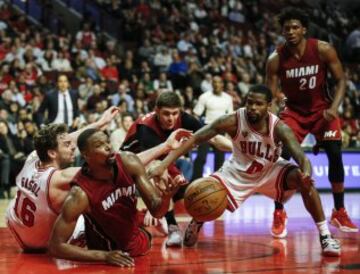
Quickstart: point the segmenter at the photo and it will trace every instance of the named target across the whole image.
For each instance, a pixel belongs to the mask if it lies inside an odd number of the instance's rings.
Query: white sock
[[[318,229],[321,236],[330,235],[331,235],[331,234],[328,227],[327,222],[325,219],[324,221],[316,223],[316,225]]]

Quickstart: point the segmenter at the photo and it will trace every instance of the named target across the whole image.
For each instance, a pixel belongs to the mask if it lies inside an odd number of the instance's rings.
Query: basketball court
[[[193,248],[165,248],[165,238],[154,238],[152,251],[146,256],[135,259],[135,267],[130,269],[116,267],[105,265],[79,263],[63,260],[55,260],[43,254],[23,254],[12,237],[4,222],[4,216],[1,215],[0,241],[1,245],[0,254],[0,273],[34,273],[38,274],[47,273],[182,273],[324,273],[360,273],[360,233],[343,233],[330,226],[331,230],[336,238],[340,240],[342,245],[342,254],[340,258],[321,257],[321,250],[317,230],[302,204],[300,195],[295,195],[286,206],[289,219],[288,226],[289,233],[287,238],[282,240],[276,240],[271,237],[269,230],[272,220],[273,205],[271,200],[261,196],[253,196],[235,213],[226,212],[219,220],[205,224],[201,232],[198,244]],[[359,227],[360,225],[360,193],[348,193],[346,197],[346,207],[350,216]],[[321,194],[322,201],[326,216],[330,216],[333,203],[331,194]],[[182,205],[177,205],[176,210],[180,212],[178,220],[183,231],[191,218],[185,214]],[[4,214],[8,200],[1,200],[1,213]]]

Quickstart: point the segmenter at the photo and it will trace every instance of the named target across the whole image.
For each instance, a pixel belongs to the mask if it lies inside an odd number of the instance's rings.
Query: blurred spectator
[[[16,135],[10,135],[6,121],[0,119],[0,163],[1,167],[0,174],[1,172],[0,180],[0,198],[4,198],[4,190],[7,194],[7,198],[10,198],[10,188],[14,181],[17,174],[20,170],[26,158],[20,147],[20,143]]]
[[[73,70],[70,62],[62,51],[60,51],[57,56],[51,62],[51,66],[52,70],[58,71],[61,72],[69,72]]]
[[[127,111],[132,112],[134,111],[134,100],[132,96],[128,94],[127,95],[127,90],[126,85],[122,82],[118,87],[118,91],[112,98],[112,105],[115,106],[119,106],[121,100],[123,100],[126,102],[127,106]]]
[[[108,57],[106,61],[106,65],[105,67],[101,69],[101,74],[102,76],[105,80],[114,82],[118,83],[119,81],[119,73],[117,68],[113,62],[113,59],[110,57]]]
[[[169,91],[173,91],[173,87],[171,81],[167,79],[167,75],[165,72],[161,72],[159,75],[159,79],[155,79],[153,85],[154,90],[161,92]]]
[[[154,60],[153,62],[158,71],[163,72],[167,71],[169,67],[172,62],[172,57],[168,48],[164,46],[162,46],[160,51],[158,51],[155,55]]]
[[[348,60],[349,62],[360,63],[360,24],[359,22],[359,26],[351,32],[347,38],[346,43],[348,58]]]
[[[91,43],[96,42],[96,37],[94,32],[92,31],[91,30],[91,25],[89,22],[85,22],[84,21],[82,30],[78,31],[76,35],[76,40],[80,42],[83,48],[90,48]]]
[[[134,118],[131,113],[125,113],[127,112],[123,113],[122,113],[121,117],[116,120],[117,128],[112,132],[110,136],[110,140],[112,147],[114,151],[118,151],[120,148],[124,140],[129,129],[133,123],[134,122]]]
[[[170,73],[172,81],[176,89],[179,88],[184,88],[186,83],[186,75],[188,71],[188,64],[180,57],[179,53],[175,50],[174,49],[172,56],[173,61],[170,65],[168,72]]]
[[[202,92],[213,91],[212,80],[212,75],[210,73],[206,73],[205,77],[201,83],[201,90]]]
[[[232,97],[228,94],[224,92],[223,88],[223,80],[218,76],[213,77],[213,91],[206,92],[201,95],[193,111],[196,116],[200,117],[205,114],[204,124],[209,124],[221,116],[233,112],[233,102]],[[192,180],[202,177],[203,173],[203,169],[210,146],[207,142],[198,146],[198,153],[196,158],[194,162],[194,167]],[[222,165],[225,159],[225,153],[213,147],[215,159],[215,163],[214,170],[218,170]]]
[[[94,112],[96,109],[96,105],[99,103],[103,104],[102,103],[105,99],[106,101],[106,96],[104,93],[104,92],[99,84],[96,84],[92,86],[92,88],[88,91],[90,91],[86,106],[87,111]]]

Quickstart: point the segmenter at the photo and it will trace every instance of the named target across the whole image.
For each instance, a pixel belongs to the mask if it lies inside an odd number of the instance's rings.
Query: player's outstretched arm
[[[311,163],[304,153],[292,130],[284,123],[281,121],[279,121],[276,126],[275,129],[275,138],[280,141],[282,141],[283,145],[287,147],[291,155],[299,166],[301,170],[305,177],[306,176],[311,177],[312,171]]]
[[[170,152],[168,156],[163,160],[159,166],[151,170],[148,174],[151,178],[156,177],[160,177],[168,166],[178,158],[183,155],[190,151],[193,147],[209,140],[218,134],[222,134],[227,133],[231,136],[235,136],[236,132],[236,128],[237,122],[236,117],[236,113],[231,113],[233,114],[224,115],[220,117],[210,124],[205,126],[200,129],[179,148]]]
[[[222,135],[216,135],[216,136],[209,140],[209,143],[216,147],[219,150],[228,152],[232,152],[233,147],[232,143],[230,139]]]
[[[102,114],[102,115],[99,120],[86,126],[86,127],[80,129],[70,134],[70,137],[76,142],[77,139],[80,134],[84,131],[91,128],[100,129],[104,129],[119,113],[120,109],[114,106],[113,106],[109,108]]]
[[[169,195],[163,195],[158,188],[154,186],[147,177],[145,169],[139,158],[133,153],[129,152],[122,152],[121,155],[122,161],[125,167],[127,172],[132,176],[135,182],[137,190],[140,192],[140,195],[151,214],[153,216],[156,218],[160,218],[165,215],[168,210],[170,202],[171,196]],[[172,182],[172,185],[168,186],[170,188],[177,188],[176,182]],[[170,193],[175,192],[170,189],[167,191]]]
[[[81,261],[92,261],[105,262],[121,266],[134,266],[134,260],[126,254],[120,251],[109,252],[98,250],[89,250],[69,244],[67,242],[75,228],[78,217],[89,210],[89,202],[86,193],[79,187],[74,186],[71,190],[65,202],[61,213],[56,220],[49,243],[49,251],[52,256],[60,258]]]
[[[173,131],[165,142],[145,151],[138,153],[137,155],[141,161],[145,166],[153,160],[159,158],[161,155],[166,154],[170,151],[177,148],[181,146],[182,143],[184,138],[187,139],[192,135],[192,132],[188,130],[179,128],[175,131]]]

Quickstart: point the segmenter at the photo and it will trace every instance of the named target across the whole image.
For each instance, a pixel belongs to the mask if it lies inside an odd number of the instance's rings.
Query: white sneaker
[[[188,247],[191,247],[195,245],[198,239],[198,235],[203,224],[203,222],[196,222],[193,218],[187,227],[185,233],[184,241],[184,245]]]
[[[168,228],[168,238],[166,244],[167,247],[181,247],[182,245],[183,238],[180,230],[178,226],[176,225],[169,225]]]
[[[327,235],[321,236],[320,234],[320,241],[322,249],[322,254],[325,256],[329,256],[336,257],[340,256],[341,252],[341,249],[340,244],[338,240],[333,239],[331,235]]]

